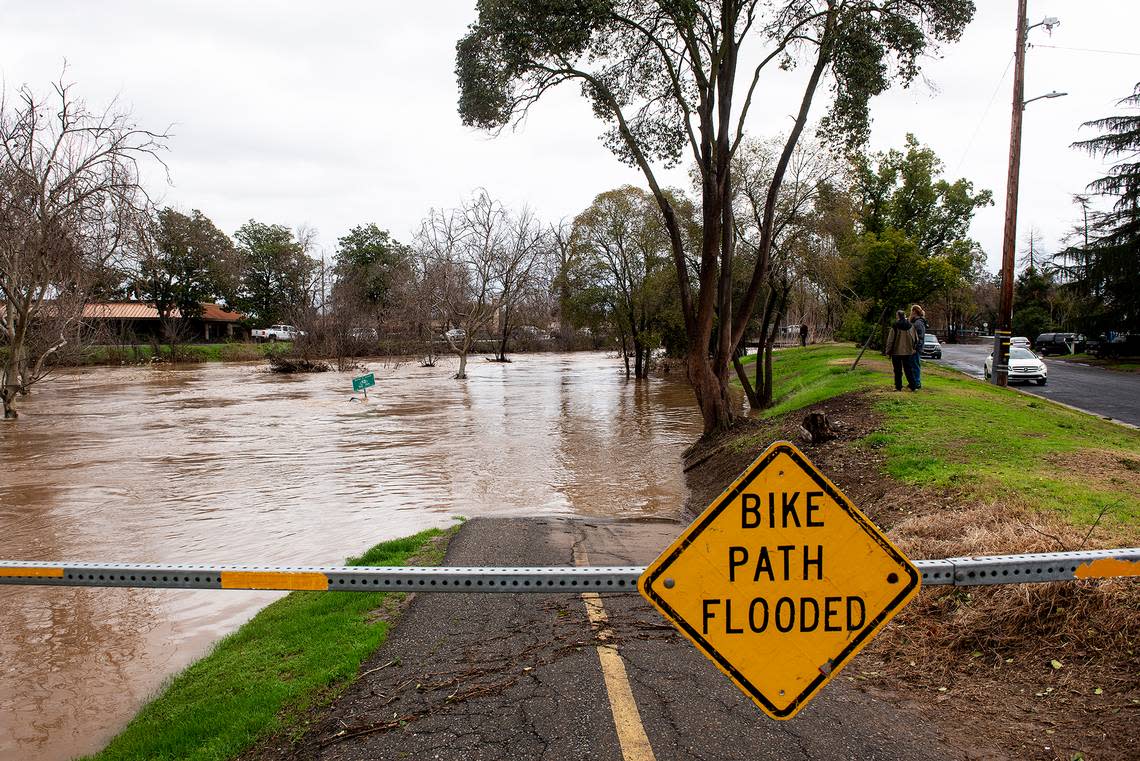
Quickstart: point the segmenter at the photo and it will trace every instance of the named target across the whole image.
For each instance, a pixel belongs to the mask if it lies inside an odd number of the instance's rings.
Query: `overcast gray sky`
[[[619,164],[597,140],[601,128],[572,85],[538,105],[522,128],[493,138],[461,126],[456,111],[457,90],[453,72],[455,43],[474,18],[474,0],[444,0],[415,4],[388,2],[291,2],[284,0],[70,0],[0,0],[0,73],[9,89],[24,83],[45,91],[67,60],[67,77],[94,106],[118,95],[145,128],[172,127],[168,160],[172,184],[155,183],[166,202],[184,209],[199,208],[230,234],[247,219],[316,227],[330,256],[337,238],[357,223],[375,222],[407,242],[429,207],[452,205],[478,186],[512,204],[528,203],[548,220],[575,215],[598,193],[622,183],[642,183],[640,173]],[[1032,224],[1041,230],[1050,251],[1077,216],[1071,198],[1105,167],[1069,148],[1082,121],[1109,114],[1140,78],[1140,3],[1129,0],[1030,0],[1030,23],[1049,15],[1062,19],[1051,37],[1041,28],[1032,31],[1026,78],[1027,98],[1057,89],[1069,97],[1032,103],[1025,111],[1019,239]],[[996,269],[1000,255],[1010,110],[1016,0],[978,0],[979,12],[964,38],[925,65],[925,81],[874,100],[872,148],[899,146],[911,131],[943,157],[949,173],[994,191],[998,204],[977,214],[972,231]],[[783,129],[795,107],[794,74],[765,80],[748,131],[761,137]]]

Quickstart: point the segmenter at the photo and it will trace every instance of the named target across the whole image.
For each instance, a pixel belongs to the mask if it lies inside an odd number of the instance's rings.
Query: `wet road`
[[[1044,387],[1032,383],[1016,384],[1016,387],[1033,394],[1082,409],[1098,415],[1140,426],[1140,374],[1115,372],[1105,369],[1045,358],[1049,380]],[[983,365],[992,348],[987,345],[961,345],[943,344],[943,363],[981,379],[983,375]]]
[[[0,557],[12,559],[308,564],[337,563],[378,541],[451,522],[451,516],[674,516],[686,495],[679,454],[701,431],[689,388],[679,379],[634,383],[620,377],[617,360],[598,354],[518,356],[510,366],[472,361],[466,384],[450,379],[454,367],[368,366],[378,376],[368,404],[349,402],[351,373],[285,377],[267,374],[260,365],[214,365],[178,370],[108,368],[60,375],[37,386],[16,423],[0,425]],[[206,651],[211,643],[249,618],[273,594],[0,587],[0,758],[60,759],[99,748],[169,676]]]

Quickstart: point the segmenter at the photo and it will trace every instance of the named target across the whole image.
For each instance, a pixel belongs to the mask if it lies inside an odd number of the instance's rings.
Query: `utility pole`
[[[1008,369],[1013,307],[1013,291],[1022,125],[1025,106],[1034,99],[1062,97],[1067,93],[1052,92],[1026,101],[1024,97],[1025,60],[1029,29],[1044,25],[1049,31],[1060,22],[1055,18],[1049,17],[1031,27],[1027,26],[1027,0],[1018,0],[1018,4],[1009,160],[1005,205],[1005,218],[1002,255],[1002,277],[997,325],[995,331],[993,351],[992,380],[994,384],[1005,387],[1008,383]]]
[[[1024,106],[1024,75],[1027,31],[1027,0],[1018,0],[1018,4],[1009,160],[1005,204],[1005,218],[1002,255],[1002,278],[997,326],[995,330],[993,353],[992,378],[995,385],[1006,386],[1008,382],[1009,353],[1012,324],[1012,309],[1021,141]]]

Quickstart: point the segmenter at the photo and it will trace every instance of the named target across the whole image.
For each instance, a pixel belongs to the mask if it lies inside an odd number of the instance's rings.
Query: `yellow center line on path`
[[[596,629],[598,640],[597,651],[618,738],[622,753],[623,761],[655,761],[655,756],[641,720],[622,658],[614,646],[606,643],[613,635],[601,595],[595,592],[583,592],[581,596],[585,604],[589,621]],[[575,565],[589,566],[589,559],[585,550],[579,542],[573,547]]]

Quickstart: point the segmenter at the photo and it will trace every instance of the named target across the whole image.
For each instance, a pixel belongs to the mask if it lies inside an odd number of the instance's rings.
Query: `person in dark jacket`
[[[800,339],[801,347],[806,347],[809,330],[806,323],[801,323],[799,330],[799,335]]]
[[[913,357],[916,346],[914,326],[908,321],[904,310],[897,310],[896,315],[896,321],[889,330],[884,353],[891,357],[894,374],[895,391],[901,391],[903,373],[906,377],[908,389],[912,391],[917,390],[913,372]]]
[[[914,383],[916,388],[922,388],[921,375],[921,350],[924,343],[925,336],[927,329],[927,325],[923,308],[916,304],[911,306],[911,314],[910,321],[914,328],[916,344],[912,360]]]

